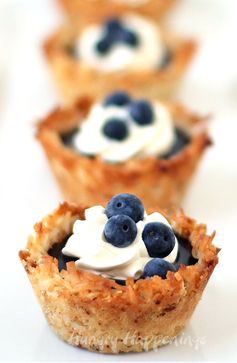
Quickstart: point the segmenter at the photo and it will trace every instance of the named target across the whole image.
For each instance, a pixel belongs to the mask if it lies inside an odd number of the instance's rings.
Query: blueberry
[[[105,55],[110,50],[111,46],[111,42],[109,38],[107,37],[105,37],[103,38],[96,43],[95,47],[96,51],[102,55]]]
[[[126,123],[127,122],[123,120],[118,118],[112,118],[108,120],[107,120],[103,127],[102,132],[103,130],[104,135],[111,139],[119,141],[125,140],[128,135],[129,132],[128,127]]]
[[[120,32],[122,28],[122,24],[120,20],[117,18],[111,18],[107,20],[105,24],[105,29],[106,29],[108,33],[115,33]]]
[[[135,239],[137,234],[137,227],[135,223],[129,216],[125,215],[116,215],[112,217],[107,221],[107,222],[104,229],[104,235],[107,241],[116,247],[126,247],[130,245]]]
[[[105,98],[104,105],[107,106],[114,105],[119,106],[123,106],[127,105],[130,101],[130,98],[127,93],[121,91],[118,91],[114,92]]]
[[[140,220],[143,220],[144,216],[144,208],[140,199],[135,196],[136,195],[128,194],[119,194],[115,196],[109,201],[109,202],[106,207],[106,211],[105,212],[108,218],[110,218],[117,215],[124,215],[128,216],[133,219],[136,223]]]
[[[144,268],[143,277],[146,278],[151,277],[157,275],[161,277],[163,279],[165,279],[168,271],[176,272],[176,269],[173,264],[169,263],[169,262],[164,260],[160,258],[154,258],[147,263]]]
[[[130,104],[130,111],[129,109],[130,115],[136,123],[142,126],[143,125],[148,125],[152,123],[154,116],[152,107],[150,103],[144,100],[139,100],[141,101],[135,101]]]
[[[162,258],[168,256],[174,248],[175,244],[175,236],[171,228],[164,224],[159,222],[152,222],[147,224],[146,224],[143,230],[142,234],[142,238],[146,246],[149,256],[154,257],[158,257]]]
[[[139,39],[137,35],[133,32],[125,29],[126,30],[122,30],[119,35],[119,39],[120,41],[125,43],[131,46],[132,47],[137,47],[139,43]]]

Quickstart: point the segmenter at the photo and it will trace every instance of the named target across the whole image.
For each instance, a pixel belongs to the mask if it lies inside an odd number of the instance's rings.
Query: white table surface
[[[200,42],[200,49],[178,93],[178,98],[196,111],[213,114],[213,120],[210,125],[210,131],[215,144],[205,156],[183,204],[185,211],[190,215],[208,224],[210,231],[217,230],[215,242],[221,248],[220,261],[194,314],[183,335],[173,345],[164,347],[156,352],[115,356],[100,355],[74,348],[59,340],[49,329],[34,295],[17,255],[19,249],[23,248],[34,223],[54,208],[60,200],[60,196],[41,149],[34,139],[34,122],[41,117],[58,102],[57,94],[41,52],[40,45],[45,36],[60,22],[61,15],[57,11],[52,0],[0,0],[0,218],[1,234],[0,269],[0,360],[5,361],[150,361],[237,361],[237,274],[236,270],[237,240],[236,234],[237,214],[237,75],[236,23],[237,2],[229,0],[182,0],[168,20],[171,26],[181,32],[194,35]]]

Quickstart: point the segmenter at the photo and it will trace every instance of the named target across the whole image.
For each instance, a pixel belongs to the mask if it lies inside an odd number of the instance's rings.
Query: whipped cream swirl
[[[105,29],[104,24],[93,24],[88,26],[83,30],[75,44],[76,53],[81,62],[99,71],[107,73],[128,70],[150,70],[158,68],[162,61],[164,53],[164,46],[159,29],[154,23],[138,15],[129,14],[118,19],[126,29],[135,33],[139,40],[138,46],[133,47],[121,42],[114,44],[108,52],[102,55],[96,51],[96,44],[105,36]]]
[[[132,244],[124,248],[119,248],[112,245],[106,241],[103,233],[104,227],[108,219],[105,213],[105,209],[99,205],[85,210],[85,220],[78,220],[74,223],[72,236],[68,240],[62,251],[65,255],[79,258],[75,263],[77,269],[89,271],[101,275],[105,277],[124,280],[129,277],[136,279],[140,278],[143,273],[144,266],[152,259],[149,255],[142,239],[142,232],[146,224],[152,222],[160,222],[167,225],[171,228],[168,222],[162,214],[156,212],[149,215],[145,214],[143,220],[137,223],[137,235]],[[163,259],[172,263],[176,260],[178,250],[178,243],[176,239],[175,245],[172,252]]]
[[[123,162],[135,156],[143,157],[148,156],[159,156],[170,150],[175,140],[175,134],[173,121],[169,112],[165,106],[159,102],[152,103],[154,117],[152,124],[143,126],[137,125],[131,117],[127,106],[122,107],[113,105],[105,107],[102,103],[96,103],[92,108],[87,118],[82,123],[80,128],[73,138],[73,146],[81,153],[87,155],[98,155],[105,161],[114,163]],[[105,136],[102,131],[105,121],[114,117],[126,120],[129,128],[129,135],[122,141],[113,140]]]

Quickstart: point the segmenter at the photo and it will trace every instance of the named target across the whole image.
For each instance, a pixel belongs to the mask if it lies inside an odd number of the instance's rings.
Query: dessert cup
[[[169,208],[180,204],[193,175],[205,150],[211,143],[206,128],[207,118],[199,116],[189,111],[181,105],[170,102],[164,103],[170,112],[177,127],[189,135],[190,140],[186,146],[166,159],[162,159],[155,156],[140,157],[134,157],[124,162],[115,164],[106,162],[98,156],[91,158],[79,153],[62,141],[63,136],[69,134],[81,123],[89,112],[94,101],[90,98],[86,97],[79,99],[73,108],[57,108],[37,125],[37,137],[43,148],[63,196],[67,201],[81,203],[86,205],[103,204],[114,195],[120,193],[132,193],[142,199],[146,208],[153,208],[158,205],[162,208]]]
[[[206,226],[184,215],[182,211],[178,211],[169,216],[165,215],[176,234],[180,238],[185,239],[189,245],[193,261],[191,265],[180,264],[177,272],[168,272],[165,280],[158,276],[136,281],[132,278],[128,278],[124,286],[115,281],[90,272],[76,269],[75,261],[69,261],[63,269],[58,269],[58,259],[49,255],[50,248],[55,245],[60,246],[72,233],[72,228],[75,221],[84,218],[84,207],[63,203],[54,212],[35,225],[33,234],[29,239],[25,250],[19,252],[19,256],[50,327],[62,339],[75,346],[85,348],[92,351],[105,353],[136,352],[153,349],[171,342],[175,337],[181,333],[191,317],[195,308],[202,296],[203,291],[218,261],[218,250],[212,243],[215,233],[209,236],[206,231]]]
[[[135,11],[142,15],[147,16],[155,20],[159,20],[162,16],[166,14],[171,7],[174,6],[177,0],[152,0],[144,1],[139,4],[135,4],[134,0],[130,5],[129,1],[99,0],[59,0],[59,3],[65,12],[67,14],[73,17],[83,17],[90,18],[98,20],[104,17],[121,15],[129,11]]]
[[[161,67],[148,70],[138,70],[130,69],[106,73],[93,68],[75,56],[75,42],[85,28],[94,23],[94,21],[79,21],[70,22],[48,38],[44,45],[44,52],[50,68],[58,90],[63,102],[68,105],[73,104],[80,96],[87,95],[97,97],[102,97],[115,89],[122,89],[138,97],[158,98],[167,98],[172,96],[185,72],[194,54],[196,47],[195,41],[189,39],[185,39],[161,29],[161,37],[167,50],[164,54],[164,61]],[[160,29],[157,24],[157,30]]]

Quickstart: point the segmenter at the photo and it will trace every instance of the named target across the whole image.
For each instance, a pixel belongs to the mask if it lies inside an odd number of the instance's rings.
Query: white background
[[[182,0],[173,12],[168,20],[172,28],[194,36],[199,40],[200,46],[198,53],[178,93],[178,98],[195,111],[214,114],[210,129],[215,144],[205,156],[183,205],[187,213],[201,221],[207,223],[210,231],[217,229],[215,244],[222,248],[220,255],[220,262],[214,273],[201,301],[181,339],[175,345],[164,347],[157,352],[153,352],[112,357],[92,353],[74,348],[59,340],[49,329],[33,294],[29,283],[17,256],[18,250],[24,247],[33,224],[57,205],[60,197],[41,149],[34,139],[34,123],[58,102],[57,95],[41,52],[41,44],[46,35],[51,32],[60,21],[61,17],[52,0],[0,0],[0,212],[1,242],[0,257],[0,360],[7,361],[69,361],[96,360],[117,361],[124,360],[139,361],[154,360],[237,361],[237,239],[236,235],[237,217],[237,54],[236,46],[237,22],[237,2],[229,0]]]

